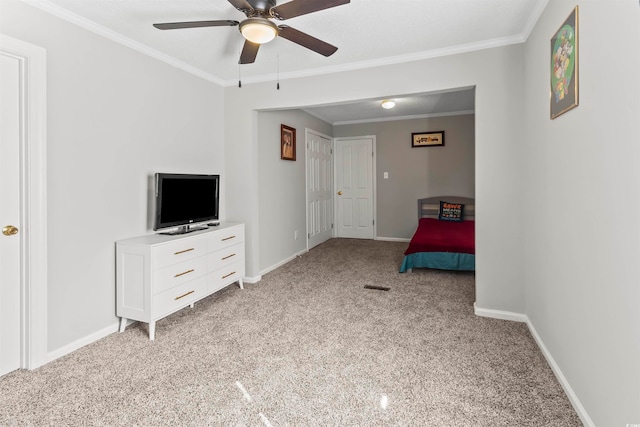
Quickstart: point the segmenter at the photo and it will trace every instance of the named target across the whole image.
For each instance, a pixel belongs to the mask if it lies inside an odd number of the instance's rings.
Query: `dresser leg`
[[[149,323],[149,338],[150,340],[154,340],[155,338],[155,330],[156,322],[154,321],[150,322]]]
[[[120,320],[119,331],[120,333],[124,332],[126,327],[127,319],[123,317],[121,317]]]
[[[243,280],[241,279],[239,279],[238,282],[240,289],[244,289],[243,284]]]

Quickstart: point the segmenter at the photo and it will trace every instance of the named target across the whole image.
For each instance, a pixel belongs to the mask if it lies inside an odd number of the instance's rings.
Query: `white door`
[[[333,219],[333,204],[332,200],[333,180],[332,143],[330,138],[308,130],[306,134],[307,146],[307,232],[308,242],[307,249],[310,249],[324,242],[332,237]]]
[[[359,138],[336,138],[336,175],[337,237],[369,239],[374,239],[374,194],[375,184],[373,179],[374,175],[374,137],[363,137]]]
[[[0,376],[19,368],[21,363],[21,248],[20,175],[21,104],[20,89],[21,64],[18,59],[4,54],[0,54],[0,202],[0,227],[3,231],[0,235]]]

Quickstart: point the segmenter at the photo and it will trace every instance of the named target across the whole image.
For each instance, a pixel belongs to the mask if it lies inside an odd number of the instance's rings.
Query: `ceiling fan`
[[[283,20],[350,3],[350,0],[292,0],[277,7],[276,0],[228,0],[236,9],[244,13],[248,18],[240,22],[233,20],[218,20],[166,23],[152,24],[157,28],[163,30],[204,27],[231,26],[237,26],[245,39],[244,45],[239,60],[239,64],[249,64],[255,61],[260,45],[268,42],[279,36],[327,57],[333,54],[339,48],[286,25],[277,25],[271,19]]]

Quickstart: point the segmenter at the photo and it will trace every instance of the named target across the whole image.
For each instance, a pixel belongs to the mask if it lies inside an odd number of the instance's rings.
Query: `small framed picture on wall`
[[[412,133],[412,147],[423,147],[440,146],[444,146],[445,142],[444,137],[444,131],[439,131],[435,132],[430,132]]]
[[[296,159],[296,129],[285,125],[281,123],[281,159],[295,161]]]

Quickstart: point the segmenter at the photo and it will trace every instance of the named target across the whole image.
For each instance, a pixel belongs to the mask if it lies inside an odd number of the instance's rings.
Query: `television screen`
[[[210,221],[217,222],[219,218],[219,175],[172,174],[162,173],[157,173],[155,178],[155,219],[154,230],[183,226]]]

